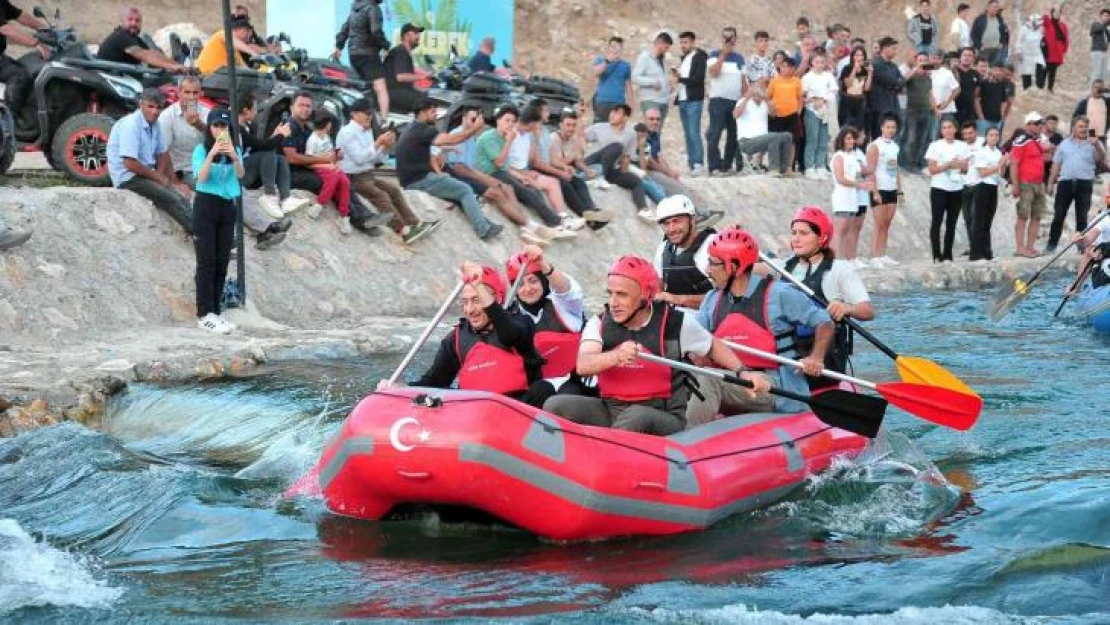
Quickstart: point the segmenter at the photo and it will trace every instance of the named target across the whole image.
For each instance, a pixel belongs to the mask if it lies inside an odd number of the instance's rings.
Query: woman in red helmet
[[[738,226],[732,226],[713,237],[709,249],[709,276],[715,287],[705,298],[698,312],[696,321],[718,338],[771,353],[792,351],[796,333],[800,327],[816,328],[812,353],[802,359],[803,370],[782,366],[772,361],[746,355],[739,356],[746,368],[763,372],[775,386],[797,393],[808,393],[809,388],[803,374],[820,375],[825,355],[832,341],[835,327],[828,313],[818,307],[801,291],[770,278],[754,274],[752,270],[759,258],[758,246],[752,236]],[[801,412],[806,406],[794,400],[777,399],[764,392],[753,396],[715,378],[695,376],[703,399],[696,397],[690,400],[686,417],[689,428],[708,422],[720,414],[731,415],[747,412]]]
[[[691,318],[666,303],[653,300],[660,287],[658,275],[650,262],[638,256],[623,256],[611,266],[608,273],[608,306],[604,313],[589,320],[583,332],[576,365],[577,371],[581,376],[597,376],[600,398],[559,395],[548,400],[544,409],[579,423],[665,436],[685,429],[690,390],[687,376],[665,366],[640,360],[637,356],[640,350],[675,360],[688,357],[705,358],[752,381],[760,393],[769,390],[767,378],[743,371],[738,357]]]
[[[456,381],[459,389],[491,392],[505,395],[537,407],[542,407],[545,401],[553,392],[542,376],[541,367],[543,361],[534,346],[535,325],[527,317],[508,313],[503,307],[508,285],[498,270],[467,261],[462,264],[462,278],[466,283],[459,296],[464,315],[451,333],[442,340],[432,366],[412,386],[447,389]],[[383,380],[378,389],[386,387]]]

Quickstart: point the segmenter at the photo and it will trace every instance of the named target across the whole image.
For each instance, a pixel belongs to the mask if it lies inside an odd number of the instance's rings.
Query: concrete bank
[[[454,285],[456,267],[464,258],[499,264],[520,245],[510,226],[494,244],[482,244],[473,234],[460,211],[420,193],[408,195],[421,216],[446,220],[439,230],[410,248],[390,233],[375,237],[339,234],[330,211],[316,221],[299,214],[285,243],[269,252],[246,251],[251,306],[235,315],[242,329],[231,337],[212,336],[194,328],[192,244],[179,227],[138,196],[113,190],[62,188],[0,188],[0,212],[11,225],[33,226],[36,234],[28,244],[0,256],[0,398],[15,405],[0,422],[0,436],[9,435],[33,424],[59,418],[90,419],[109,396],[134,380],[172,382],[203,376],[237,375],[266,360],[360,355],[403,349]],[[915,175],[906,181],[907,203],[893,226],[890,255],[904,263],[892,269],[864,271],[868,286],[877,293],[909,289],[979,289],[1044,262],[1012,258],[1013,205],[1004,200],[994,227],[998,261],[935,266],[929,263],[927,181]],[[713,206],[759,235],[763,248],[781,255],[787,251],[788,217],[802,204],[827,205],[830,182],[758,177],[690,180]],[[639,221],[626,192],[615,189],[594,194],[599,205],[616,210],[620,218],[600,232],[583,231],[577,240],[553,244],[548,253],[555,264],[580,279],[594,302],[603,296],[605,270],[610,261],[623,253],[651,254],[659,240],[658,230]],[[961,224],[956,249],[967,249]],[[870,222],[860,249],[868,250]]]

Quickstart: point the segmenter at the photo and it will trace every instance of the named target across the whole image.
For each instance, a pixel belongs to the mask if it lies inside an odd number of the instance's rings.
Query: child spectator
[[[353,232],[350,220],[350,184],[349,179],[338,166],[335,162],[327,164],[316,164],[311,167],[322,181],[322,187],[316,199],[321,206],[334,200],[339,213],[338,228],[343,235]],[[306,144],[305,154],[310,157],[334,152],[335,150],[331,135],[334,117],[326,111],[318,111],[313,119],[313,132]]]

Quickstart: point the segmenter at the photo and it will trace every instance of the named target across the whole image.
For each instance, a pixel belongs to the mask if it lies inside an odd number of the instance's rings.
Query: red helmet
[[[609,269],[608,276],[621,276],[632,280],[640,286],[641,292],[641,299],[650,302],[660,290],[660,279],[653,265],[648,261],[641,257],[633,255],[627,255],[621,257],[614,262]]]
[[[830,246],[834,232],[834,226],[832,221],[828,215],[820,208],[815,206],[802,206],[795,214],[791,222],[791,226],[798,221],[802,221],[809,224],[813,227],[820,238],[820,244],[823,249]]]
[[[536,262],[530,262],[528,258],[524,252],[517,252],[510,257],[506,264],[506,272],[509,282],[512,283],[516,281],[522,267],[526,267],[526,273],[538,273],[542,271],[540,264]]]
[[[735,273],[742,273],[755,264],[759,259],[759,248],[755,240],[748,232],[738,225],[734,225],[727,228],[712,238],[708,250],[708,255],[723,261],[727,266],[734,261],[738,266]]]
[[[485,285],[493,291],[495,300],[499,304],[504,303],[508,287],[503,277],[498,270],[490,266],[482,266],[482,276],[479,284]]]

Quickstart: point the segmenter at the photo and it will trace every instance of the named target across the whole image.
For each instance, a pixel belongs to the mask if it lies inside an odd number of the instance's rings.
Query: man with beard
[[[662,287],[654,300],[688,308],[698,308],[704,296],[714,287],[708,278],[708,241],[716,231],[711,228],[700,230],[696,228],[694,204],[690,199],[681,195],[673,195],[660,202],[656,211],[658,222],[664,233],[664,237],[655,254],[654,267],[662,279]]]
[[[414,85],[421,77],[415,73],[412,51],[419,45],[421,34],[425,29],[406,22],[402,27],[400,44],[391,49],[385,59],[385,73],[391,107],[400,112],[412,112],[413,105],[422,94]]]
[[[102,60],[133,65],[138,65],[144,63],[153,67],[175,72],[183,72],[186,67],[168,58],[159,50],[151,47],[140,37],[142,29],[142,14],[136,6],[123,9],[120,25],[99,45],[97,56]]]

